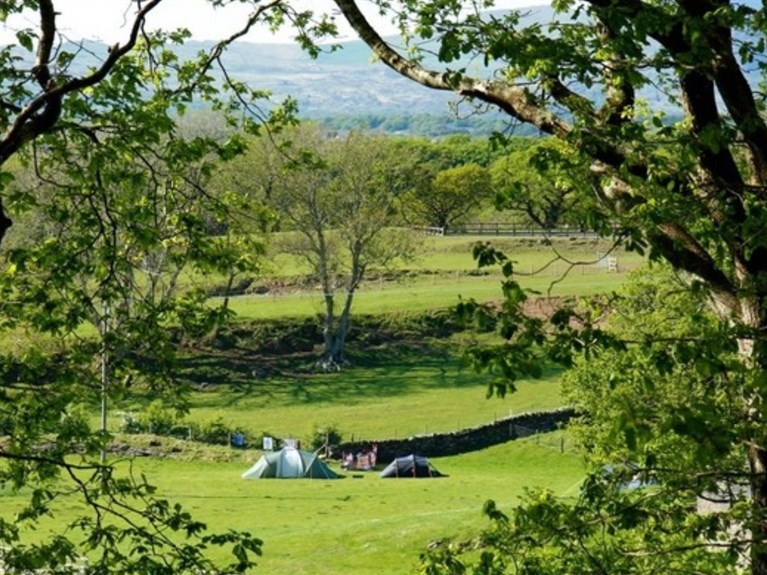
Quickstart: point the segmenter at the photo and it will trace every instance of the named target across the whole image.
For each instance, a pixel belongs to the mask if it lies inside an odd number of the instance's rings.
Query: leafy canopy
[[[767,254],[765,194],[767,187],[767,123],[764,116],[764,39],[767,15],[763,3],[720,0],[554,0],[550,19],[536,20],[516,11],[486,11],[493,2],[409,0],[373,2],[401,28],[405,48],[383,40],[353,0],[334,0],[337,7],[381,62],[410,80],[506,112],[511,127],[521,121],[565,142],[588,169],[586,178],[596,200],[586,218],[591,227],[625,247],[647,253],[652,261],[666,261],[684,278],[688,297],[702,296],[713,312],[713,328],[697,314],[689,317],[701,329],[688,340],[656,330],[635,343],[599,324],[599,307],[566,308],[546,320],[527,317],[523,305],[527,296],[513,279],[513,263],[487,245],[477,248],[481,262],[502,264],[506,277],[500,314],[469,301],[462,306],[498,328],[503,343],[496,349],[475,351],[477,360],[512,381],[522,372],[535,373],[535,360],[544,357],[577,364],[574,350],[590,361],[606,352],[618,352],[614,385],[633,401],[619,401],[621,394],[604,393],[618,434],[631,454],[640,455],[661,430],[681,436],[683,440],[655,443],[660,452],[637,462],[660,473],[659,461],[674,461],[675,449],[688,450],[676,470],[682,477],[695,454],[709,454],[689,479],[702,479],[673,500],[671,490],[628,496],[615,489],[605,491],[598,479],[586,486],[579,508],[547,499],[539,509],[549,527],[530,539],[541,546],[539,552],[499,536],[496,555],[482,556],[475,572],[650,572],[656,569],[716,573],[735,569],[738,554],[754,573],[767,573],[767,441],[763,376],[767,361]],[[735,482],[741,487],[728,515],[704,517],[695,513],[690,496],[703,494],[712,484],[727,486]],[[637,515],[635,501],[657,500],[651,514]],[[464,572],[447,554],[441,564],[444,572]],[[686,405],[669,415],[683,390],[692,394]],[[666,563],[644,561],[653,555]]]
[[[296,24],[299,37],[312,37],[316,28],[328,31],[333,27],[294,10],[285,2],[256,3],[241,31],[190,61],[181,61],[174,46],[189,39],[188,31],[148,32],[146,21],[163,0],[131,3],[125,41],[110,47],[64,42],[55,15],[70,6],[53,0],[12,0],[0,6],[0,24],[5,28],[8,15],[23,12],[39,23],[39,29],[12,30],[17,42],[0,47],[0,237],[3,247],[0,275],[0,328],[7,343],[0,356],[0,488],[29,493],[28,503],[13,513],[4,508],[0,521],[0,568],[13,572],[47,569],[72,573],[85,558],[88,571],[110,573],[231,573],[248,571],[261,551],[261,540],[246,532],[209,533],[205,525],[180,506],[162,498],[146,479],[102,456],[111,439],[105,428],[93,429],[85,415],[99,400],[105,404],[135,391],[167,397],[183,409],[183,398],[174,379],[174,349],[183,333],[204,333],[219,320],[218,312],[205,306],[200,293],[175,289],[183,270],[203,273],[253,265],[253,261],[240,256],[227,236],[213,236],[215,227],[238,233],[231,213],[242,208],[231,195],[212,195],[206,190],[213,163],[229,160],[244,150],[242,135],[232,130],[222,135],[181,133],[178,120],[194,107],[212,108],[231,127],[253,133],[292,124],[296,103],[260,108],[267,94],[239,83],[220,68],[223,49],[256,22]],[[74,494],[83,504],[80,516],[53,538],[37,538],[33,531],[43,516],[54,516],[61,500]],[[213,561],[210,550],[221,546],[230,551]],[[99,329],[84,328],[89,321]]]

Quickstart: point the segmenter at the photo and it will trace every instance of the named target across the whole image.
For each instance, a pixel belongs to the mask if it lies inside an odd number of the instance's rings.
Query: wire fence
[[[600,236],[594,231],[565,226],[547,229],[512,223],[498,222],[476,222],[472,223],[459,224],[449,228],[432,228],[424,227],[420,229],[433,231],[430,235],[485,235],[519,237],[561,237],[584,238],[596,238]],[[440,229],[442,233],[435,233]]]
[[[575,443],[568,437],[566,432],[562,430],[552,431],[542,431],[518,425],[516,427],[518,435],[518,440],[534,443],[535,445],[551,449],[560,453],[576,453],[577,449]]]

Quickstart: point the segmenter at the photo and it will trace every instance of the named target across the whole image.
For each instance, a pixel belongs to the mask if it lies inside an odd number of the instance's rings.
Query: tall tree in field
[[[487,169],[476,164],[472,163],[442,170],[436,173],[427,186],[422,186],[411,191],[405,198],[408,210],[418,217],[420,222],[446,230],[455,222],[476,210],[484,204],[491,204],[492,190],[490,175]]]
[[[419,138],[397,138],[392,141],[400,157],[397,165],[405,178],[401,185],[408,191],[402,196],[403,215],[408,222],[414,225],[424,225],[446,228],[485,206],[492,206],[492,194],[487,169],[494,159],[499,158],[503,153],[487,139],[473,138],[463,135],[452,135],[436,141]],[[514,139],[515,146],[519,139]]]
[[[229,159],[242,149],[240,138],[181,137],[176,122],[193,102],[223,110],[230,121],[246,116],[245,129],[254,129],[267,120],[254,106],[263,94],[246,89],[225,75],[217,85],[213,76],[225,47],[260,20],[273,25],[292,19],[309,37],[312,23],[280,1],[253,2],[252,16],[231,36],[195,61],[181,61],[172,47],[190,37],[186,31],[149,31],[149,20],[163,0],[109,3],[113,10],[127,19],[124,38],[110,47],[66,42],[57,25],[57,17],[73,4],[51,0],[9,0],[0,5],[1,33],[17,40],[0,48],[0,242],[16,220],[14,241],[4,249],[0,277],[0,328],[4,345],[0,351],[0,483],[19,505],[0,505],[0,570],[10,572],[73,572],[87,555],[89,571],[104,573],[234,573],[250,569],[262,543],[247,532],[211,533],[183,508],[161,498],[146,480],[99,457],[111,440],[108,433],[91,427],[87,411],[98,396],[120,397],[133,374],[142,376],[141,386],[165,394],[174,391],[171,371],[155,369],[165,365],[173,333],[205,325],[210,313],[194,293],[171,299],[155,296],[168,287],[182,262],[209,271],[232,256],[208,231],[208,220],[226,217],[227,205],[206,195],[203,184],[212,162]],[[34,531],[42,517],[59,517],[60,509],[78,509],[54,536],[47,538]],[[104,310],[120,329],[102,330],[101,341],[83,335],[82,325]],[[116,350],[124,351],[112,374],[126,377],[107,387],[99,377],[98,363]],[[36,28],[11,29],[9,18],[22,13]],[[20,162],[35,173],[31,180],[12,182]],[[33,214],[45,216],[30,229],[23,228]],[[230,553],[209,554],[216,547],[226,547]],[[273,115],[283,121],[289,117],[278,108]]]
[[[679,534],[676,549],[690,561],[697,557],[713,557],[706,545],[713,539],[731,552],[717,555],[716,562],[734,557],[739,549],[748,552],[751,573],[767,574],[767,435],[764,374],[767,363],[767,203],[767,124],[764,117],[763,71],[767,8],[755,1],[706,0],[554,0],[554,19],[550,24],[520,17],[519,11],[479,13],[493,2],[427,1],[373,2],[400,25],[409,48],[401,51],[385,40],[365,18],[355,0],[335,0],[335,4],[380,61],[412,81],[504,110],[512,121],[531,124],[541,132],[564,140],[588,162],[602,211],[595,219],[633,248],[647,249],[651,259],[663,259],[688,277],[691,288],[703,292],[718,316],[717,330],[697,333],[698,345],[665,355],[663,360],[693,366],[699,375],[709,369],[711,378],[722,368],[737,418],[729,433],[716,438],[724,451],[711,467],[701,466],[701,489],[711,486],[710,478],[725,484],[742,479],[740,502],[732,507],[744,528],[727,532],[725,523],[712,518],[697,538],[687,539],[675,529],[694,516],[645,516],[658,528],[631,542],[621,540],[619,535],[604,541],[606,551],[610,543],[623,544],[624,557],[632,553],[631,544]],[[692,402],[676,430],[694,444],[706,441],[701,429],[720,429],[716,410],[706,410],[705,402]],[[642,446],[641,418],[632,417],[628,406],[615,422],[635,456],[651,467],[657,459]],[[571,548],[592,573],[623,571],[607,556],[589,555],[576,545]],[[670,559],[667,564],[681,572],[696,571],[684,565]],[[421,58],[421,46],[432,48],[437,59]],[[652,545],[634,550],[637,557],[652,553]],[[524,330],[506,329],[505,334],[514,341]],[[486,71],[466,65],[467,61],[486,63]],[[520,301],[518,290],[506,289],[515,302]],[[568,512],[561,507],[559,518],[566,522]],[[733,349],[739,361],[725,360]],[[578,343],[593,353],[598,346]]]
[[[496,194],[496,204],[499,209],[520,213],[528,223],[546,230],[565,225],[584,227],[588,225],[590,214],[594,212],[595,202],[591,180],[587,165],[581,157],[570,152],[565,144],[559,140],[549,138],[530,141],[528,146],[511,152],[508,156],[496,160],[490,167],[493,188]]]
[[[296,139],[303,150],[289,150],[276,177],[263,180],[270,182],[269,201],[281,218],[281,229],[289,234],[281,243],[283,249],[304,259],[316,276],[323,291],[323,331],[324,345],[322,363],[327,368],[335,368],[344,362],[344,348],[349,329],[353,301],[363,279],[369,271],[386,267],[397,260],[411,256],[414,245],[413,236],[406,230],[393,228],[399,221],[398,185],[403,180],[395,175],[398,157],[385,138],[354,133],[339,139],[328,139],[317,129],[307,128]]]

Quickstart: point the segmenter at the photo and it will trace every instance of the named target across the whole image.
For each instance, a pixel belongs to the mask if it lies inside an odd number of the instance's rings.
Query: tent
[[[440,477],[443,475],[433,467],[425,456],[411,455],[397,458],[393,461],[380,473],[380,477],[385,478],[405,478]]]
[[[242,478],[247,479],[276,478],[300,478],[323,479],[336,479],[341,477],[330,469],[317,455],[291,447],[286,447],[279,451],[266,453],[247,471],[242,474]]]

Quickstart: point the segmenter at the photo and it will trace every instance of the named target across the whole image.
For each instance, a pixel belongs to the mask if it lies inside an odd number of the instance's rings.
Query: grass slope
[[[415,571],[419,555],[431,541],[472,537],[486,523],[480,508],[490,498],[508,510],[528,487],[546,488],[563,495],[574,495],[584,471],[578,455],[560,452],[560,434],[548,434],[453,457],[434,459],[435,466],[449,477],[430,480],[381,480],[373,474],[333,481],[245,481],[239,477],[261,454],[256,451],[237,452],[195,444],[193,455],[180,454],[178,458],[138,458],[133,465],[160,488],[160,495],[180,502],[214,530],[245,529],[266,540],[259,571],[272,575],[305,574],[406,575]],[[266,378],[258,375],[266,358],[256,353],[234,359],[202,353],[190,357],[188,378],[205,388],[192,394],[190,420],[210,421],[218,418],[256,434],[266,431],[278,437],[295,436],[306,440],[314,425],[335,424],[347,438],[379,439],[445,431],[481,424],[514,413],[560,406],[557,371],[549,371],[542,380],[521,382],[517,393],[505,399],[485,399],[484,392],[493,375],[477,374],[462,365],[454,351],[428,350],[396,356],[383,347],[368,352],[367,359],[340,373],[316,375],[295,368],[296,358],[288,356]],[[469,252],[473,241],[488,238],[428,238],[415,270],[394,275],[395,280],[370,281],[355,299],[355,313],[435,309],[454,305],[459,295],[488,301],[500,297],[499,275],[477,275]],[[633,256],[619,258],[619,273],[610,273],[592,264],[575,265],[561,282],[566,266],[564,260],[545,268],[551,257],[550,248],[533,242],[506,245],[524,286],[555,295],[575,295],[610,291],[624,281],[624,271],[641,262]],[[246,318],[314,315],[320,310],[316,293],[283,293],[233,298],[231,306]],[[65,498],[56,504],[54,519],[43,519],[32,539],[51,533],[60,534],[82,504],[75,498]],[[603,246],[575,240],[556,247],[572,262],[593,260]],[[9,520],[21,505],[22,495],[0,490],[0,517]],[[117,409],[141,410],[148,400],[111,409],[111,429],[117,429]],[[307,273],[294,262],[281,261],[281,273]],[[544,268],[543,272],[530,276],[521,275]]]
[[[559,386],[559,369],[547,369],[541,379],[518,381],[518,392],[503,398],[485,396],[494,375],[477,373],[462,362],[455,349],[421,346],[414,350],[394,352],[385,348],[370,353],[376,359],[356,363],[338,373],[322,374],[290,370],[290,362],[299,362],[300,358],[287,359],[277,375],[263,377],[249,375],[248,368],[258,369],[269,359],[258,356],[252,358],[236,372],[219,357],[196,355],[190,359],[189,369],[198,373],[204,366],[213,384],[192,394],[190,404],[191,410],[185,421],[210,422],[219,419],[244,431],[251,441],[265,432],[275,437],[294,437],[307,441],[316,426],[334,425],[347,439],[383,439],[454,430],[483,424],[513,414],[562,407]],[[121,408],[126,411],[140,412],[145,403],[133,404]],[[113,410],[112,429],[118,429],[117,410]]]

